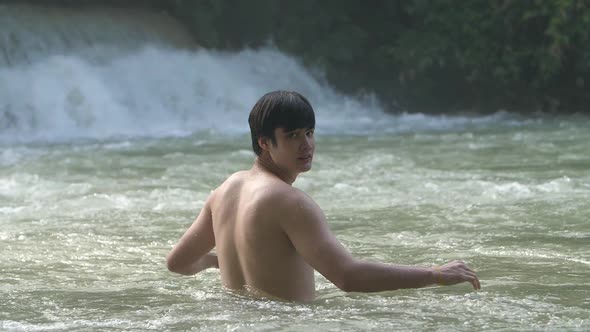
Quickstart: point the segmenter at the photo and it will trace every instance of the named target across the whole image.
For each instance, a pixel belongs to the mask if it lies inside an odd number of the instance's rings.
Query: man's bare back
[[[230,289],[245,290],[276,296],[281,298],[302,301],[313,300],[315,293],[314,271],[297,252],[282,228],[281,220],[291,212],[293,199],[302,193],[276,177],[255,166],[253,169],[236,173],[226,180],[213,194],[209,202],[212,215],[212,221],[222,282]]]
[[[456,261],[433,267],[406,266],[357,260],[338,240],[329,228],[322,210],[310,197],[292,186],[298,175],[311,169],[315,146],[314,133],[315,119],[313,110],[306,98],[294,92],[277,91],[265,95],[256,103],[249,117],[253,149],[257,155],[252,169],[236,173],[230,177],[210,195],[199,215],[167,257],[168,270],[182,274],[191,275],[210,267],[219,267],[222,281],[229,289],[244,290],[289,300],[310,301],[315,297],[314,269],[344,292],[374,292],[404,288],[417,288],[435,284],[446,285],[468,282],[477,290],[481,287],[474,271],[463,263]],[[216,247],[218,256],[209,252]]]

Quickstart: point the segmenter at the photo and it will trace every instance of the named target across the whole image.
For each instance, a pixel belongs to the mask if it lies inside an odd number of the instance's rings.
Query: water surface
[[[299,304],[249,298],[223,289],[216,270],[207,271],[194,277],[175,276],[165,269],[164,257],[195,217],[210,191],[231,173],[251,166],[253,159],[247,135],[196,134],[184,137],[118,139],[61,143],[4,143],[0,155],[0,328],[11,331],[89,330],[332,330],[336,331],[400,329],[475,330],[588,330],[590,303],[590,223],[590,130],[587,119],[570,117],[488,121],[486,125],[469,124],[449,129],[411,131],[370,135],[318,134],[317,153],[312,171],[301,176],[294,184],[311,195],[325,211],[332,230],[355,256],[369,260],[426,266],[462,258],[478,271],[483,289],[474,293],[468,284],[367,294],[343,293],[317,274],[318,297],[313,303]]]

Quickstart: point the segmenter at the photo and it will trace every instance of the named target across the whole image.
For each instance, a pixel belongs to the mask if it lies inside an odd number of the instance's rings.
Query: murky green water
[[[293,331],[420,330],[462,331],[485,330],[590,330],[590,125],[587,118],[544,119],[459,129],[351,136],[319,136],[314,168],[294,184],[310,194],[324,209],[335,234],[359,258],[403,264],[430,265],[463,258],[478,271],[483,289],[474,293],[468,284],[372,294],[343,293],[317,274],[318,299],[313,303],[299,304],[253,299],[228,292],[221,286],[218,271],[207,271],[194,277],[180,277],[167,272],[163,258],[197,214],[209,192],[231,172],[250,167],[253,159],[247,136],[198,135],[184,138],[141,139],[59,144],[5,144],[0,147],[0,328],[7,331],[188,330],[218,331],[285,330]]]

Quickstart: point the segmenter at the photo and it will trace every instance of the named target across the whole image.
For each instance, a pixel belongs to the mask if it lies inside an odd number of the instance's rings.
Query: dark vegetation
[[[412,112],[491,112],[501,109],[520,112],[548,111],[553,112],[590,112],[590,0],[476,0],[472,1],[432,0],[320,0],[199,0],[143,1],[121,0],[115,1],[53,1],[62,5],[85,5],[106,4],[132,6],[147,6],[162,10],[177,18],[193,33],[198,44],[202,47],[227,50],[262,47],[271,43],[280,50],[296,56],[309,67],[321,69],[330,84],[348,94],[376,93],[391,111],[406,110]]]

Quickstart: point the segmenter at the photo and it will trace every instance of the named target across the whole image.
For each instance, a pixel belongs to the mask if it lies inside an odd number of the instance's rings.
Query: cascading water
[[[506,118],[506,114],[474,119],[459,117],[413,115],[387,116],[374,98],[354,98],[342,95],[317,79],[295,59],[271,48],[228,53],[188,47],[191,43],[184,31],[166,16],[147,13],[138,16],[125,12],[112,16],[108,10],[89,13],[50,10],[49,14],[35,11],[33,7],[4,5],[0,20],[9,28],[0,32],[0,47],[7,56],[0,70],[0,141],[64,141],[80,139],[100,139],[118,137],[187,135],[194,132],[209,131],[225,134],[248,132],[245,120],[252,105],[263,93],[279,89],[296,90],[307,96],[317,110],[318,128],[326,133],[343,133],[392,132],[426,129],[446,129],[465,125],[500,121]]]

